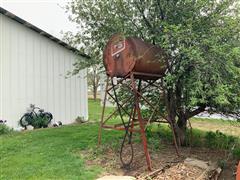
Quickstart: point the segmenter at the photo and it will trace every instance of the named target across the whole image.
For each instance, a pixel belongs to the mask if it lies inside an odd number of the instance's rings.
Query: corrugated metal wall
[[[88,119],[87,96],[87,87],[86,70],[81,71],[79,75],[66,79],[65,74],[74,67],[72,65],[77,57],[73,52],[46,38],[24,26],[5,16],[0,14],[0,97],[0,119],[6,119],[11,127],[16,127],[18,126],[17,122],[30,104],[34,104],[52,113],[55,121],[61,121],[65,124],[72,123],[77,116],[82,116]]]

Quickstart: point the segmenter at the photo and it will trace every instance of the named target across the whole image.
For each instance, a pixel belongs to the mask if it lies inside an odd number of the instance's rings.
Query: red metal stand
[[[106,88],[103,105],[103,107],[98,137],[98,144],[101,145],[102,128],[118,130],[123,130],[126,132],[123,141],[120,153],[120,158],[124,166],[130,165],[132,161],[132,157],[126,164],[123,159],[121,155],[124,149],[124,143],[128,142],[132,149],[131,152],[133,157],[133,151],[131,138],[133,132],[139,132],[141,136],[142,143],[144,152],[146,159],[148,170],[152,169],[150,154],[149,154],[146,135],[145,130],[148,122],[163,122],[171,124],[166,119],[168,118],[162,117],[166,121],[161,120],[143,119],[140,106],[140,102],[145,102],[149,106],[155,111],[156,109],[154,105],[147,100],[143,95],[144,90],[151,86],[152,87],[161,88],[155,83],[161,76],[153,74],[148,74],[144,73],[145,78],[138,79],[139,74],[142,78],[144,74],[142,74],[132,72],[125,77],[118,80],[117,84],[114,84],[113,79],[107,76]],[[115,111],[107,117],[104,116],[107,98],[107,95],[115,101],[117,107]],[[133,96],[128,99],[123,100],[119,100],[119,98],[116,93],[116,89],[121,86],[121,87],[126,87],[131,92]],[[111,119],[111,118],[118,113],[123,123],[112,125],[107,125],[107,121]],[[128,111],[125,106],[131,102],[133,102],[131,112],[128,112],[129,108],[128,106]],[[178,154],[178,147],[174,139],[174,142],[177,154]],[[124,121],[124,117],[128,116],[128,122]],[[141,83],[144,82],[145,86],[143,88]],[[111,80],[111,85],[109,85],[109,80]],[[175,133],[173,133],[174,138],[175,140]],[[138,80],[138,85],[136,84]],[[128,81],[128,83],[125,82]]]
[[[239,161],[237,169],[236,180],[240,180],[240,161]]]

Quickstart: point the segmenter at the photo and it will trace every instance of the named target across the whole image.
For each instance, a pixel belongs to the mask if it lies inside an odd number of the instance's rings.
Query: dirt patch
[[[187,157],[194,158],[205,161],[209,161],[217,163],[220,160],[225,159],[227,155],[225,151],[219,150],[212,150],[204,148],[187,148],[185,147],[180,149],[181,156],[179,158],[176,154],[174,146],[169,144],[164,144],[160,149],[156,150],[150,149],[150,153],[152,162],[153,171],[163,168],[166,169],[153,178],[155,180],[166,179],[174,179],[178,180],[189,179],[197,179],[201,175],[203,171],[201,168],[189,166],[183,163]],[[149,172],[147,168],[146,160],[143,152],[143,148],[141,143],[133,143],[134,152],[134,156],[132,164],[129,168],[123,168],[119,156],[119,151],[114,149],[110,147],[104,147],[101,151],[96,153],[96,150],[86,151],[80,153],[85,154],[84,157],[87,165],[99,165],[105,169],[105,173],[101,175],[123,175],[136,177],[137,179],[141,179],[148,176]],[[222,172],[220,178],[221,179],[235,180],[234,173],[236,169],[234,160],[229,160]]]

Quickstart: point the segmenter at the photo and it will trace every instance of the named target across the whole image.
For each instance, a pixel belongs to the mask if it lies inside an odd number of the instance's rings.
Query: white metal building
[[[0,120],[7,120],[8,125],[15,128],[19,126],[18,122],[21,116],[26,112],[26,108],[29,107],[29,104],[34,104],[52,113],[54,117],[54,121],[62,121],[64,125],[74,122],[75,118],[78,116],[88,119],[87,88],[86,70],[82,70],[78,76],[73,76],[69,78],[65,78],[67,73],[73,68],[73,64],[77,58],[89,58],[86,54],[81,54],[78,50],[71,47],[65,43],[31,24],[0,7]]]

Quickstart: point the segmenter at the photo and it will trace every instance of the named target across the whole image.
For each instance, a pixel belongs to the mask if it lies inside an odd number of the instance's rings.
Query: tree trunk
[[[93,96],[95,102],[97,98],[97,89],[94,85],[93,90]]]
[[[186,146],[187,142],[186,144],[186,137],[187,123],[187,119],[184,117],[180,117],[177,122],[176,125],[176,135],[178,142],[178,144],[182,146]]]
[[[194,110],[193,111],[189,111],[185,112],[182,110],[178,112],[179,116],[178,115],[178,120],[176,124],[176,131],[175,133],[177,137],[179,145],[184,146],[188,145],[187,144],[186,138],[187,124],[187,120],[196,115],[204,111],[206,107],[206,105],[202,105],[200,106]]]

